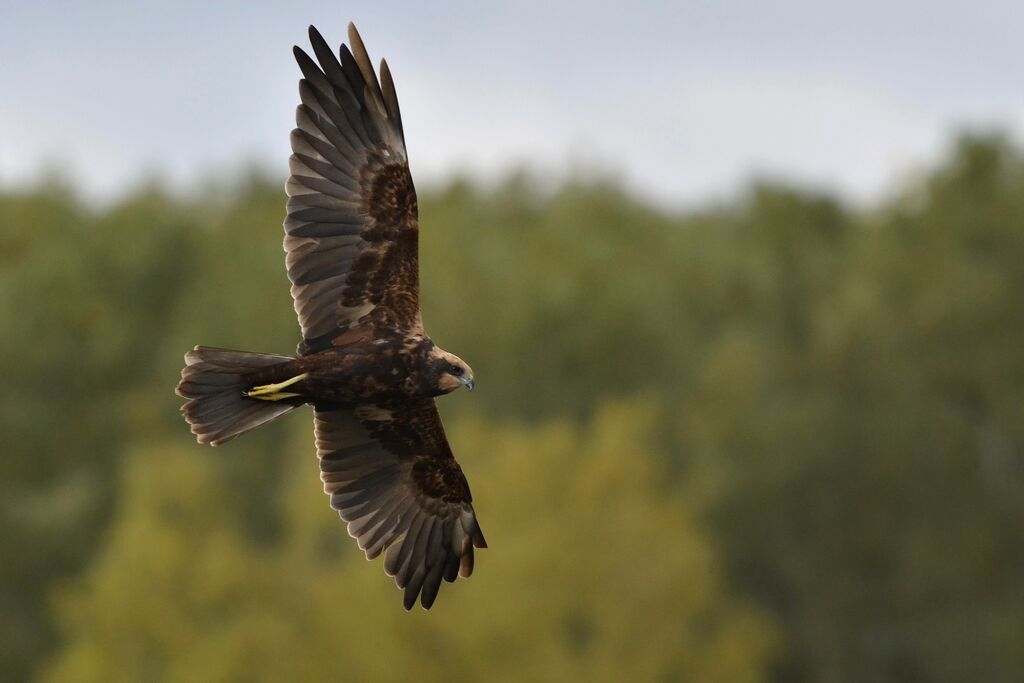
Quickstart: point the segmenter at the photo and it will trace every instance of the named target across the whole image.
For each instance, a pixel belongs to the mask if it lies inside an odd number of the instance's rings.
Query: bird
[[[313,57],[297,45],[292,50],[301,73],[295,129],[291,133],[284,243],[287,274],[302,337],[294,357],[199,346],[188,352],[175,393],[187,400],[180,409],[199,443],[218,446],[305,405],[312,406],[316,449],[324,492],[369,561],[385,553],[384,568],[403,592],[403,608],[432,607],[442,582],[472,575],[475,549],[487,548],[472,502],[469,485],[451,450],[434,399],[462,388],[474,390],[474,372],[464,360],[436,345],[425,332],[419,302],[418,203],[408,163],[401,115],[392,74],[385,59],[379,63],[379,81],[359,32],[349,23],[347,44],[334,51],[315,27],[308,27]]]

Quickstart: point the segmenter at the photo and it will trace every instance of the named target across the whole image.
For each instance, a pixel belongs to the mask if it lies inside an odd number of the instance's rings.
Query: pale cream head
[[[436,347],[431,355],[437,359],[433,365],[438,373],[437,387],[444,393],[449,393],[463,386],[472,391],[475,385],[472,370],[469,365],[457,356]]]

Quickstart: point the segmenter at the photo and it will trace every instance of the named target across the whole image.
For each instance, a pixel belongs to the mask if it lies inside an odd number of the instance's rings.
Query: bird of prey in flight
[[[306,404],[312,405],[317,453],[325,492],[369,560],[386,551],[384,569],[404,592],[404,607],[410,610],[417,600],[429,610],[442,582],[470,576],[474,566],[474,548],[486,547],[465,478],[449,447],[434,399],[462,387],[474,389],[473,371],[462,359],[438,347],[425,333],[419,303],[417,198],[409,170],[397,94],[387,62],[380,62],[379,81],[359,34],[351,23],[348,28],[349,45],[334,52],[314,26],[308,30],[314,58],[297,46],[293,52],[302,73],[296,128],[292,131],[284,246],[287,271],[302,336],[295,358],[198,346],[186,354],[177,393],[187,400],[181,410],[200,443],[219,445]]]

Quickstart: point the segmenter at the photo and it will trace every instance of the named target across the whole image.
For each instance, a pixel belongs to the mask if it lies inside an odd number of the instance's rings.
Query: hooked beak
[[[466,376],[460,378],[460,381],[466,386],[469,391],[473,391],[474,387],[475,387],[475,383],[472,377],[464,377]]]

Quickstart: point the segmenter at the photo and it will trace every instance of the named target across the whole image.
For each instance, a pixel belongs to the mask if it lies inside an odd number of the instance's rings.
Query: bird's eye
[[[449,371],[452,375],[459,376],[461,375],[463,371],[461,367],[453,365],[449,365]]]

